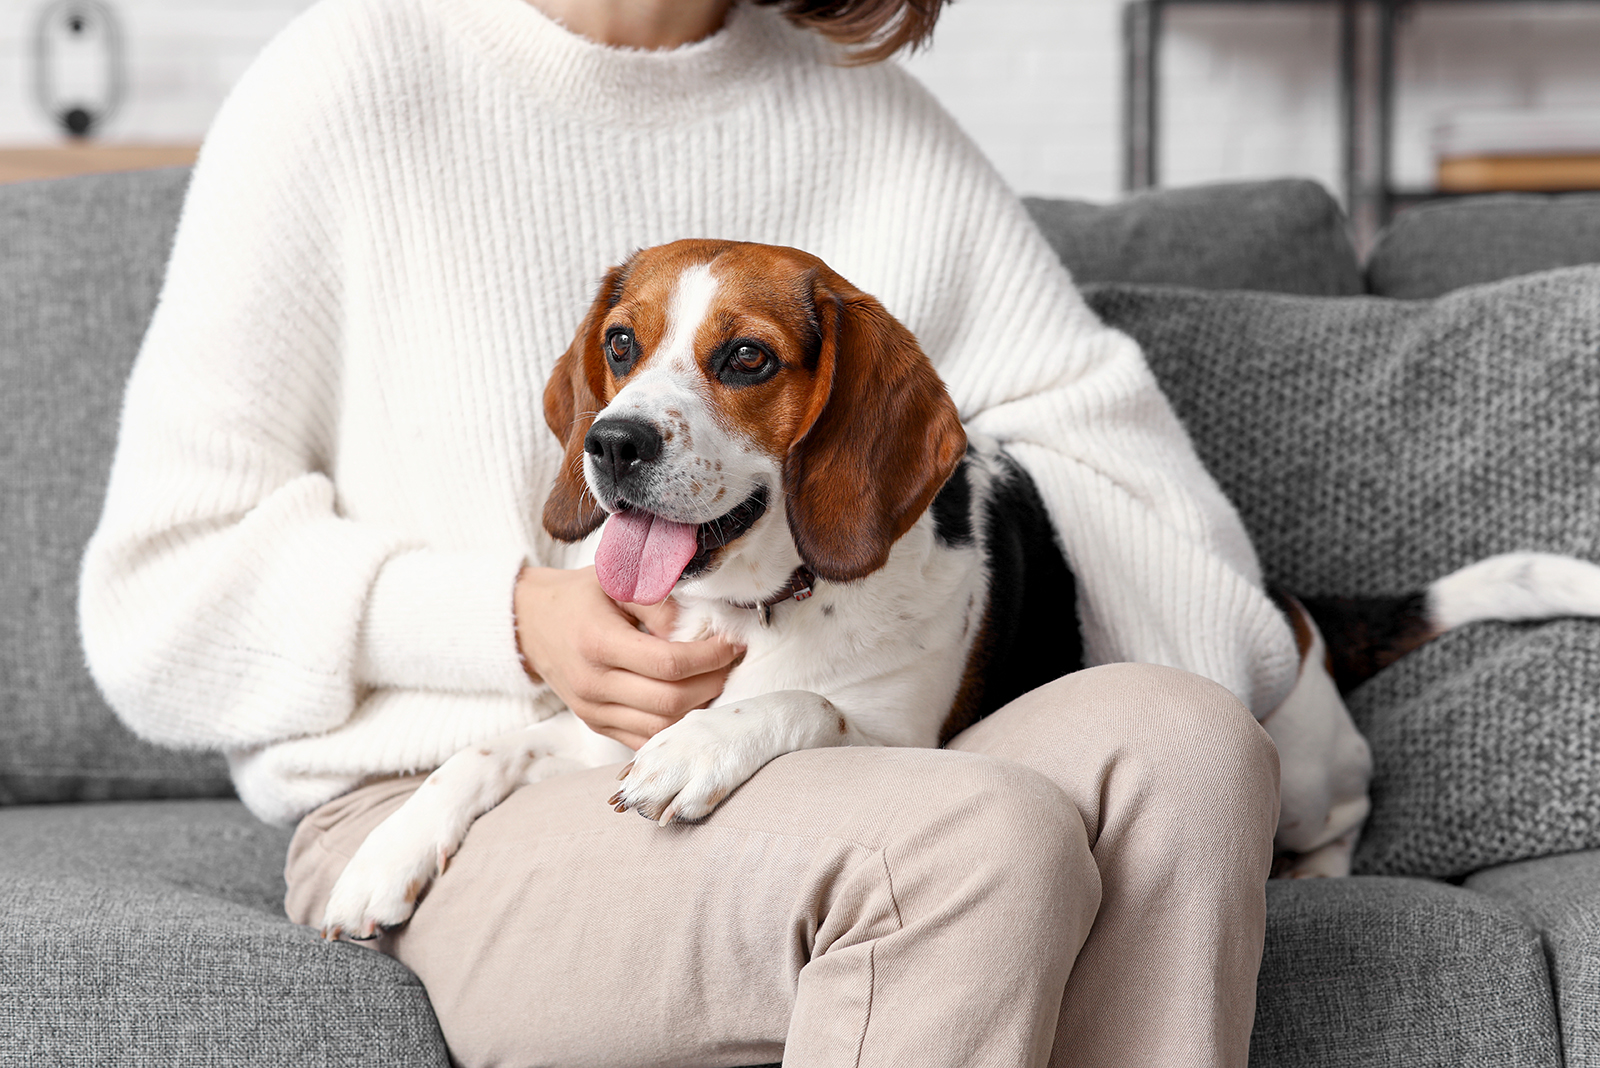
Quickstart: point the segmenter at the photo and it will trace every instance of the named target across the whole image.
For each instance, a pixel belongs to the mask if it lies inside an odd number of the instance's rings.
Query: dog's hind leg
[[[1301,854],[1280,854],[1280,864],[1274,866],[1273,877],[1293,879],[1316,878],[1340,878],[1350,875],[1354,848],[1359,836],[1359,827],[1351,830],[1334,841],[1325,844],[1310,852]]]
[[[560,773],[603,764],[628,752],[625,747],[590,731],[568,711],[533,726],[460,751],[435,770],[407,800],[369,834],[338,879],[325,910],[322,933],[325,938],[368,939],[407,920],[426,887],[445,870],[474,820],[504,800],[516,788]]]
[[[1261,721],[1278,748],[1281,771],[1280,816],[1274,845],[1289,867],[1275,872],[1295,878],[1348,875],[1354,846],[1369,809],[1368,788],[1372,768],[1371,751],[1353,721],[1327,669],[1327,647],[1299,600],[1284,598],[1301,650],[1300,677],[1288,698]]]

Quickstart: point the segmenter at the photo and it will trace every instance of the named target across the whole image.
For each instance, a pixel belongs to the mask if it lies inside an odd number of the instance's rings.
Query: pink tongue
[[[658,604],[666,598],[697,550],[696,526],[672,521],[636,509],[613,514],[606,522],[595,558],[596,573],[603,590],[612,600],[648,605]]]

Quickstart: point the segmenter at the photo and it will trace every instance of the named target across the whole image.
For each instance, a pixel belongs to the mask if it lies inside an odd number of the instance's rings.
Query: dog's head
[[[723,570],[736,557],[748,563],[749,585],[777,590],[799,558],[821,578],[847,582],[883,567],[892,544],[914,524],[963,455],[966,440],[955,407],[916,339],[873,298],[852,286],[815,257],[791,248],[689,239],[639,252],[610,271],[545,391],[545,420],[566,448],[563,463],[543,513],[544,526],[556,538],[574,542],[609,521],[595,563],[609,595],[622,600],[661,601],[677,579]]]

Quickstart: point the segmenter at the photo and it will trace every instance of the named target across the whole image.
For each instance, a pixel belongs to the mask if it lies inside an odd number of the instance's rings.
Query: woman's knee
[[[952,741],[951,746],[1026,762],[1058,780],[1090,818],[1091,834],[1097,833],[1101,803],[1111,788],[1197,820],[1214,810],[1259,809],[1263,821],[1276,822],[1278,755],[1268,735],[1242,703],[1223,686],[1192,673],[1159,665],[1120,663],[1075,672],[1019,698]]]
[[[1055,902],[1051,909],[1064,907],[1086,925],[1099,905],[1100,876],[1091,851],[1084,815],[1060,788],[1040,772],[1013,762],[969,754],[939,753],[939,775],[899,799],[903,811],[882,847],[897,893],[910,890],[911,881],[925,882],[932,893],[998,895],[1017,901]]]
[[[1248,709],[1231,691],[1211,680],[1184,670],[1157,665],[1126,663],[1092,669],[1113,682],[1101,685],[1121,704],[1131,731],[1144,743],[1143,749],[1157,759],[1176,759],[1191,763],[1204,762],[1230,774],[1277,779],[1278,767],[1277,752],[1268,735]]]
[[[1276,796],[1279,771],[1278,754],[1268,734],[1236,696],[1216,682],[1182,670],[1155,664],[1112,664],[1079,674],[1098,676],[1084,682],[1092,682],[1118,736],[1121,761],[1142,767],[1146,775],[1159,775],[1171,787],[1194,798],[1217,798],[1231,794]]]
[[[1210,680],[1172,668],[1132,664],[1114,666],[1120,688],[1126,690],[1127,737],[1112,774],[1120,781],[1117,795],[1139,798],[1136,807],[1147,816],[1162,810],[1181,822],[1187,835],[1199,841],[1210,838],[1270,840],[1278,820],[1279,764],[1276,746],[1250,712],[1230,691]]]
[[[959,760],[952,769],[952,777],[940,787],[971,826],[971,832],[994,849],[1028,854],[1050,868],[1070,864],[1080,843],[1087,843],[1082,814],[1063,791],[1047,777],[1033,769],[1014,762],[980,757],[972,760]]]
[[[1047,777],[1024,765],[983,755],[919,750],[878,750],[847,754],[874,769],[871,793],[886,810],[878,831],[866,842],[879,848],[892,868],[900,868],[906,877],[925,860],[927,877],[943,881],[953,872],[1005,882],[1050,884],[1058,890],[1081,892],[1096,882],[1084,817],[1069,797]]]

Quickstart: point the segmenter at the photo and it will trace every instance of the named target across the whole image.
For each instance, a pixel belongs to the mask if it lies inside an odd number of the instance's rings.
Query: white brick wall
[[[1338,17],[1333,5],[1174,9],[1167,20],[1162,62],[1160,177],[1164,184],[1183,185],[1224,178],[1296,174],[1314,176],[1335,190],[1341,188],[1338,116]]]
[[[1117,0],[956,0],[942,17],[932,47],[912,57],[907,65],[936,93],[1016,188],[1023,192],[1108,197],[1116,190],[1120,172],[1121,58],[1121,7]]]
[[[957,0],[945,15],[933,48],[909,61],[912,69],[939,95],[1020,192],[1107,199],[1116,195],[1120,176],[1120,0]],[[1301,173],[1338,186],[1336,24],[1330,3],[1178,7],[1170,17],[1165,48],[1163,175],[1168,184]],[[1439,110],[1463,106],[1600,105],[1600,3],[1456,4],[1423,0],[1402,34],[1397,170],[1402,183],[1424,184],[1432,170],[1427,133]],[[201,134],[223,94],[262,43],[311,0],[106,0],[120,13],[128,42],[130,96],[104,136],[127,141],[193,140]],[[47,0],[0,0],[0,144],[48,143],[56,135],[32,102],[32,25]]]

